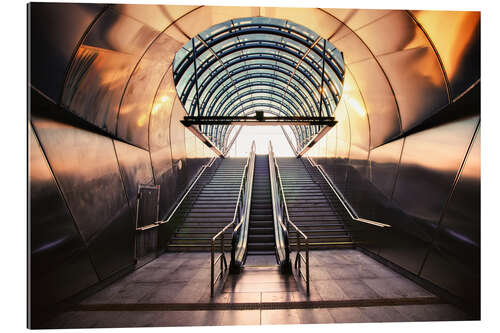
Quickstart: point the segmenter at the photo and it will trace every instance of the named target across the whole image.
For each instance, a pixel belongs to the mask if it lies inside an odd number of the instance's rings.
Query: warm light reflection
[[[468,47],[475,37],[474,33],[480,21],[480,12],[464,12],[442,11],[413,11],[415,17],[422,25],[433,42],[439,53],[446,71],[450,79],[456,74],[459,69],[462,58]]]
[[[168,93],[172,93],[173,89],[169,89],[166,93],[165,95],[161,95],[158,99],[157,97],[157,101],[153,106],[151,111],[152,113],[152,115],[156,115],[164,106],[167,106],[166,110],[171,104],[171,98],[168,94],[167,96]]]
[[[143,114],[138,118],[137,123],[137,124],[140,128],[141,127],[145,125],[148,118],[148,114]]]
[[[359,116],[363,117],[366,115],[366,111],[364,107],[360,104],[358,100],[354,98],[350,95],[346,95],[348,96],[345,96],[344,101],[348,106],[349,111],[350,110],[354,110]]]

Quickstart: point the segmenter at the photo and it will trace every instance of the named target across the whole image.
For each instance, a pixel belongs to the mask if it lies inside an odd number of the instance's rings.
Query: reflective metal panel
[[[51,172],[30,125],[29,130],[29,167],[30,221],[29,229],[30,249],[29,257],[30,269],[29,283],[31,287],[30,301],[35,306],[51,304],[70,296],[87,287],[97,282],[97,276],[93,268],[84,243],[81,238]],[[72,283],[62,283],[69,275],[74,275],[71,279]]]
[[[259,16],[259,7],[227,7],[219,6],[215,7],[209,6],[205,6],[191,12],[183,17],[176,21],[176,24],[183,33],[191,38],[197,34],[219,23],[227,21],[235,18]],[[203,20],[199,18],[203,16]]]
[[[32,115],[32,121],[53,171],[59,183],[79,229],[86,243],[95,235],[104,229],[114,221],[119,221],[132,224],[122,182],[120,176],[112,141],[111,139],[68,125],[34,115]]]
[[[341,101],[345,104],[348,112],[349,120],[351,131],[351,144],[354,145],[367,152],[370,148],[370,126],[368,120],[368,116],[364,102],[357,85],[352,76],[350,71],[348,71],[345,78],[343,94]]]
[[[95,18],[104,8],[103,4],[52,3],[51,3],[28,3],[28,22],[30,29],[29,50],[30,74],[29,72],[30,83],[54,101],[59,102],[63,87],[66,71],[73,53],[85,31]]]
[[[480,129],[479,129],[460,176],[440,225],[440,236],[437,242],[440,246],[446,247],[448,250],[465,259],[469,259],[471,263],[479,264],[480,228],[480,167],[481,158],[480,153]],[[473,256],[467,255],[471,248],[475,252]]]
[[[405,11],[392,11],[391,13],[356,31],[378,59],[387,75],[396,95],[400,111],[403,130],[411,128],[439,110],[448,104],[448,99],[444,77],[437,57],[425,35]],[[384,38],[380,38],[383,34]]]
[[[474,132],[478,117],[470,117],[465,119],[457,121],[414,134],[406,138],[397,182],[393,198],[396,205],[402,209],[407,214],[418,218],[433,226],[437,223],[447,197],[450,193],[454,178],[462,162]]]
[[[89,252],[96,270],[100,278],[104,279],[108,277],[122,269],[134,264],[134,237],[135,223],[129,213],[128,205],[115,213],[119,217],[114,219],[107,227],[90,241],[88,245]]]
[[[480,12],[470,12],[436,11],[414,10],[412,13],[426,32],[436,48],[443,64],[451,86],[452,93],[452,97],[456,98],[480,78]]]
[[[170,121],[173,103],[176,98],[176,93],[172,73],[172,68],[170,68],[161,81],[151,114],[151,118],[149,128],[149,145],[153,171],[156,184],[160,185],[160,218],[164,218],[166,213],[170,210],[175,200],[175,179],[173,178],[172,153],[170,143]]]
[[[330,37],[333,33],[335,31],[340,28],[341,24],[339,21],[334,19],[329,15],[323,11],[313,8],[300,8],[272,7],[260,7],[260,16],[277,18],[287,20],[294,22],[300,22],[300,24],[305,26],[324,38]]]
[[[125,15],[133,18],[151,27],[155,30],[161,31],[176,20],[198,6],[167,5],[157,5],[135,4],[114,4],[114,9]]]
[[[479,261],[476,262],[474,266],[470,266],[459,260],[454,255],[439,247],[433,247],[428,256],[422,271],[421,277],[432,282],[467,301],[467,305],[473,313],[478,313],[480,305],[480,280]]]
[[[131,214],[135,217],[137,201],[137,190],[139,184],[147,184],[151,185],[154,184],[154,180],[152,172],[151,162],[149,152],[122,142],[114,140],[114,143],[119,166],[128,199]]]
[[[402,147],[403,149],[404,139],[400,139],[378,147],[370,151],[371,173],[371,181],[378,190],[381,191],[388,201],[391,200],[397,173]]]
[[[100,127],[110,133],[115,134],[118,109],[125,86],[139,58],[143,53],[148,45],[159,32],[129,17],[121,15],[111,8],[102,15],[89,32],[75,56],[67,76],[62,101],[63,106],[84,119]]]
[[[380,9],[355,9],[335,8],[337,9],[326,8],[324,10],[334,16],[339,20],[340,20],[352,30],[356,30],[392,12],[392,10]]]
[[[148,129],[151,111],[157,112],[161,106],[153,103],[160,81],[171,64],[178,49],[182,47],[182,43],[171,37],[168,30],[161,34],[152,44],[148,49],[138,64],[128,83],[120,108],[117,129],[117,136],[127,141],[143,148],[148,149]],[[164,95],[157,97],[157,103],[163,103]]]
[[[392,92],[388,82],[379,66],[374,59],[365,61],[347,66],[355,79],[360,91],[367,109],[371,129],[370,133],[371,137],[371,148],[376,147],[386,142],[392,138],[400,134],[400,125],[399,112]]]
[[[372,54],[370,52],[366,46],[358,36],[347,28],[338,31],[330,40],[330,41],[344,53],[345,62],[347,65],[373,58]]]
[[[397,226],[393,226],[390,233],[387,233],[380,245],[379,255],[397,265],[417,275],[423,262],[429,246],[429,243],[425,242],[421,239],[411,234]]]
[[[187,168],[186,157],[185,132],[186,130],[180,121],[186,114],[186,113],[179,99],[176,97],[173,105],[170,122],[170,133],[172,157],[172,164],[173,176],[175,180],[175,198],[183,191],[188,181],[186,169]]]
[[[31,315],[36,315],[36,310],[47,311],[47,308],[62,301],[67,298],[75,295],[82,290],[98,282],[96,273],[90,263],[89,255],[87,251],[77,253],[69,260],[60,264],[58,268],[41,276],[32,276],[31,281],[31,298],[32,306],[31,310],[35,310]]]
[[[400,112],[403,130],[406,131],[419,124],[448,105],[448,99],[445,83],[439,67],[439,63],[436,58],[431,48],[422,46],[412,49],[381,56],[380,55],[379,60],[388,76],[396,95]]]

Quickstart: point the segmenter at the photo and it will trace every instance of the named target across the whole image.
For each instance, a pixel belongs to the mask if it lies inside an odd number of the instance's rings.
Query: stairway
[[[209,242],[212,237],[233,219],[235,207],[237,201],[242,177],[247,160],[247,158],[226,158],[221,161],[218,167],[213,167],[205,171],[179,208],[178,212],[173,218],[178,227],[167,247],[167,251],[206,251],[210,250]],[[230,249],[231,243],[232,231],[230,227],[225,234],[225,247]]]
[[[249,226],[248,239],[248,255],[275,255],[275,245],[274,228],[271,189],[269,169],[268,155],[256,155],[253,184]]]
[[[319,172],[306,161],[293,157],[287,158],[283,157],[277,159],[290,218],[309,238],[310,247],[314,249],[350,248],[353,247],[352,239],[343,221],[347,218],[340,202],[332,193],[328,194],[331,190]],[[291,228],[289,232],[289,240],[291,244],[295,244],[296,240],[295,231]]]

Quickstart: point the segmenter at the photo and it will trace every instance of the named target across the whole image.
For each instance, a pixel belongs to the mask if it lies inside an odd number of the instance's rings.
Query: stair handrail
[[[198,174],[194,180],[191,184],[187,191],[186,191],[173,210],[172,210],[167,219],[155,222],[155,224],[159,225],[167,223],[169,223],[187,196],[188,196],[192,189],[197,183],[200,177],[202,176],[206,169],[210,168],[218,157],[212,157],[210,161],[207,164],[203,165]]]
[[[331,180],[329,176],[321,165],[318,164],[308,156],[307,157],[309,163],[318,170],[332,191],[340,201],[344,208],[348,213],[350,217],[353,221],[360,222],[373,225],[379,227],[391,227],[391,225],[376,221],[359,217],[353,208],[348,202],[340,191],[336,186]]]
[[[234,222],[239,221],[233,230],[232,239],[231,260],[230,267],[233,271],[240,271],[246,259],[247,251],[248,231],[253,185],[255,163],[256,145],[254,140],[252,144],[248,162],[248,169],[246,174],[245,183],[241,197],[240,205],[240,209],[235,213]]]
[[[309,252],[309,239],[307,235],[296,225],[291,221],[289,214],[286,200],[286,196],[284,190],[280,171],[276,156],[275,157],[273,152],[274,167],[276,175],[276,182],[279,188],[279,196],[281,203],[282,209],[282,213],[286,223],[285,227],[288,233],[290,229],[290,225],[295,231],[296,235],[296,255],[294,265],[296,271],[304,280],[306,284],[306,292],[308,296],[310,293],[310,275]],[[305,258],[301,252],[303,251],[301,239],[302,238],[304,242],[304,246]],[[304,262],[306,271],[305,274],[302,271],[302,262]],[[272,149],[272,145],[270,142],[271,147]]]
[[[290,252],[288,234],[288,228],[282,220],[288,221],[285,215],[287,211],[286,205],[280,194],[275,163],[275,157],[271,141],[269,141],[268,145],[269,159],[268,157],[271,188],[273,215],[276,256],[277,261],[280,266],[281,272],[290,271],[291,267],[290,258]]]
[[[251,178],[250,187],[250,195],[251,193],[251,186],[253,183],[253,167],[255,159],[255,141],[252,141],[251,150],[242,174],[238,196],[234,212],[232,221],[225,226],[214,236],[210,239],[211,257],[211,297],[214,296],[215,283],[222,277],[223,277],[228,268],[224,247],[224,235],[228,228],[232,226],[234,227],[233,232],[233,236],[236,228],[241,226],[240,218],[244,209],[242,206],[243,201],[247,202],[248,196],[248,179]],[[220,253],[215,259],[215,252],[217,240],[220,242]],[[216,278],[215,276],[215,265],[220,261],[220,271]],[[248,221],[248,214],[244,214],[244,215]],[[236,227],[235,226],[237,221],[240,221]]]

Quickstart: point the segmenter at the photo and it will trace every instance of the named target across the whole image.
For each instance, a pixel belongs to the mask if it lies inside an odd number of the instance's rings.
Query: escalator
[[[256,155],[255,164],[253,185],[250,214],[248,241],[248,255],[275,255],[275,244],[272,200],[271,195],[271,189],[269,167],[269,155]]]
[[[252,151],[249,161],[248,180],[245,193],[242,199],[244,210],[240,214],[239,222],[233,233],[233,243],[231,263],[231,270],[236,273],[241,272],[249,256],[254,262],[266,262],[264,266],[279,267],[283,273],[290,271],[289,253],[287,236],[282,219],[282,212],[275,171],[275,159],[270,145],[268,155],[255,155],[255,150]],[[276,258],[262,260],[268,256]]]

